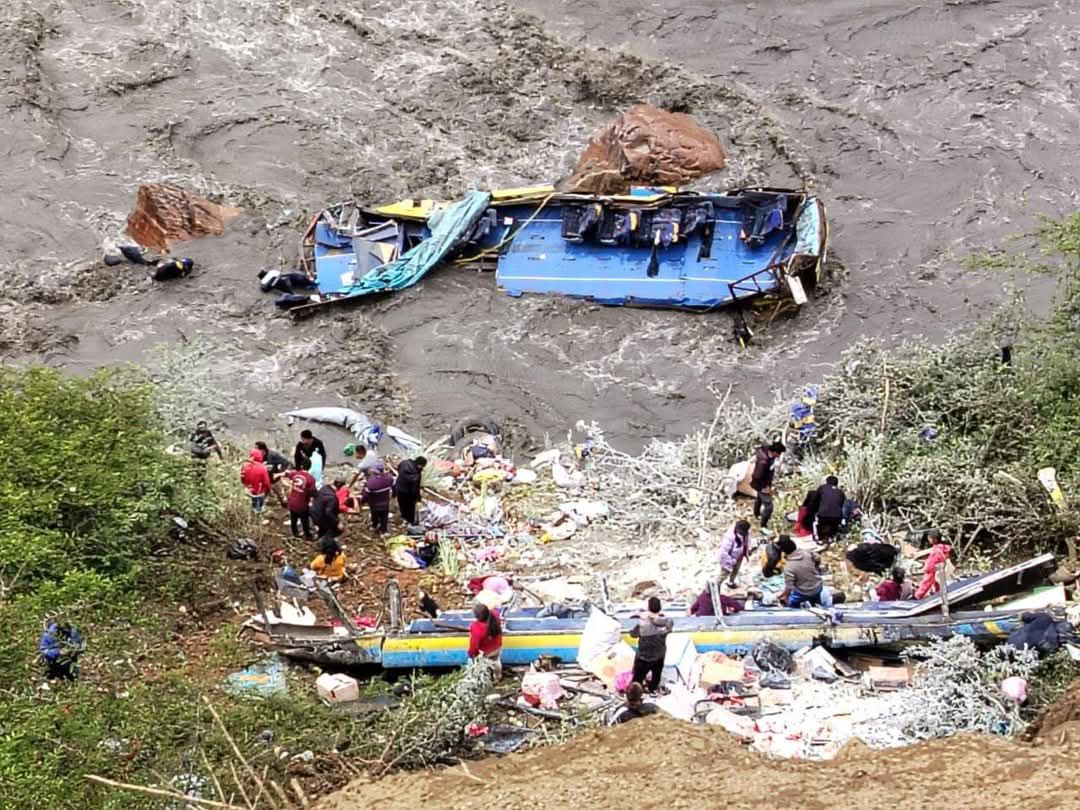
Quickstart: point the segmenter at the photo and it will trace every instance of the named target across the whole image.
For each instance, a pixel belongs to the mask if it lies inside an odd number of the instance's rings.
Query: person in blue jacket
[[[47,676],[51,679],[57,678],[72,680],[78,678],[78,658],[85,648],[85,641],[77,628],[66,622],[51,622],[41,637],[39,644],[39,653],[48,669]]]

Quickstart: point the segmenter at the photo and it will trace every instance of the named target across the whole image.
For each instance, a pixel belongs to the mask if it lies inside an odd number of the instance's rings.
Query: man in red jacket
[[[267,497],[271,490],[272,484],[268,469],[265,465],[263,452],[258,449],[253,449],[250,454],[250,460],[243,463],[240,472],[240,479],[250,494],[252,509],[256,514],[261,513],[265,505]]]

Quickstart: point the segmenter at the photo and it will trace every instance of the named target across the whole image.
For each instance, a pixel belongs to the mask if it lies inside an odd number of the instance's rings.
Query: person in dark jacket
[[[647,704],[643,702],[644,691],[640,683],[632,682],[626,690],[626,702],[615,715],[612,721],[613,724],[620,724],[657,713],[660,709],[654,704]]]
[[[797,547],[794,541],[787,535],[780,535],[777,540],[766,544],[762,554],[762,576],[769,578],[782,573],[787,556],[796,551]]]
[[[80,632],[71,624],[64,622],[51,622],[39,641],[39,653],[48,670],[47,677],[53,679],[75,680],[78,676],[78,658],[85,649],[85,642]]]
[[[754,517],[758,519],[762,529],[767,529],[773,510],[773,481],[777,460],[787,448],[781,442],[777,441],[767,446],[760,446],[756,453],[750,483],[756,494],[753,511]]]
[[[340,518],[340,504],[335,487],[331,484],[324,484],[317,492],[312,504],[310,511],[311,518],[318,530],[320,540],[327,538],[335,538],[341,533]]]
[[[818,542],[824,545],[829,545],[832,539],[837,535],[843,519],[843,513],[846,497],[844,493],[839,487],[838,477],[830,475],[826,479],[825,483],[818,488],[817,493],[816,525]]]
[[[413,460],[403,460],[398,468],[398,473],[394,486],[394,494],[396,495],[402,519],[410,525],[415,525],[417,521],[417,505],[420,501],[422,488],[421,482],[423,471],[427,463],[425,458],[421,456]]]
[[[391,499],[394,488],[395,478],[387,472],[380,461],[371,468],[371,472],[364,485],[360,503],[366,504],[369,508],[371,515],[372,528],[377,532],[384,533],[388,531]]]
[[[264,463],[267,467],[273,480],[276,481],[283,476],[289,467],[289,459],[281,453],[270,449],[266,442],[258,440],[255,444],[256,449],[260,449],[264,455]]]
[[[306,429],[301,431],[300,438],[295,447],[294,454],[294,465],[297,469],[301,468],[301,460],[306,459],[311,463],[313,454],[317,452],[321,454],[322,458],[322,465],[324,468],[328,458],[325,446],[321,440],[313,435],[311,430]]]
[[[673,629],[673,620],[664,616],[661,612],[662,605],[658,597],[651,597],[647,602],[648,612],[640,618],[636,626],[630,632],[631,637],[638,639],[638,648],[634,659],[632,681],[640,684],[654,694],[659,689],[666,653],[666,639]]]

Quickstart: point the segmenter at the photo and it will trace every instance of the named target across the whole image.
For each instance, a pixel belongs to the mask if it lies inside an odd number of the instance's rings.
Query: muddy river
[[[810,4],[525,0],[521,2],[332,0],[8,0],[0,10],[0,93],[4,106],[0,259],[7,278],[0,297],[0,351],[7,361],[41,360],[82,372],[110,362],[137,362],[154,370],[176,390],[178,422],[200,412],[229,430],[246,431],[290,406],[349,404],[417,431],[436,432],[458,417],[490,412],[536,436],[562,433],[579,418],[599,419],[624,444],[687,430],[712,415],[716,390],[757,397],[822,376],[845,346],[862,335],[939,337],[984,315],[1017,284],[1044,301],[1051,281],[965,270],[964,256],[1030,233],[1039,216],[1075,209],[1080,156],[1076,149],[1079,6],[1069,3],[976,0],[919,4],[841,0]],[[452,268],[393,298],[292,323],[256,285],[257,270],[294,264],[299,231],[320,205],[352,197],[374,202],[559,178],[568,172],[590,131],[638,99],[688,112],[720,135],[730,167],[705,185],[814,183],[830,208],[834,273],[820,296],[794,317],[773,320],[745,353],[732,343],[731,316],[621,309],[540,297],[512,299],[497,290],[492,276]],[[195,276],[172,284],[153,284],[136,266],[103,267],[101,245],[121,232],[140,182],[173,182],[248,211],[223,237],[202,239],[178,249],[198,262]]]

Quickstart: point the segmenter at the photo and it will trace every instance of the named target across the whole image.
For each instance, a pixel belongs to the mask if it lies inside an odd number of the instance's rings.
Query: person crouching
[[[502,676],[501,652],[502,648],[502,629],[498,611],[479,602],[473,607],[474,619],[470,627],[470,638],[467,656],[471,659],[482,656],[492,661],[494,668],[494,681],[498,682]]]

